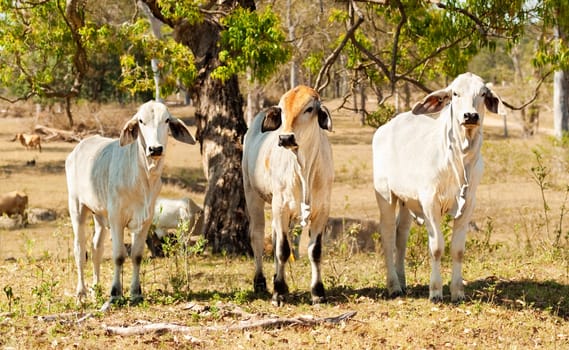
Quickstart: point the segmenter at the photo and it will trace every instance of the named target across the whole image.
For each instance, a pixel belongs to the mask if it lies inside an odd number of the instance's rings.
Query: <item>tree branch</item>
[[[206,331],[241,331],[260,328],[279,328],[287,326],[313,326],[327,323],[336,324],[349,319],[356,315],[356,311],[351,311],[334,317],[316,318],[303,316],[295,318],[270,318],[255,320],[242,321],[235,325],[229,326],[220,325],[218,326],[196,326],[192,327],[169,323],[149,323],[145,322],[139,325],[123,327],[119,326],[103,326],[105,333],[126,336],[139,335],[149,333],[160,333],[169,332],[182,333],[188,335],[193,332]],[[190,336],[195,342],[202,342],[202,340]]]
[[[402,29],[404,25],[407,20],[405,9],[401,2],[402,1],[397,0],[397,6],[401,15],[400,20],[396,28],[394,35],[391,59],[391,69],[389,77],[390,81],[391,92],[392,94],[395,92],[396,84],[396,77],[397,63],[398,51],[399,39]]]
[[[364,21],[364,16],[358,9],[357,11],[358,19],[348,30],[342,41],[326,59],[324,64],[320,70],[314,85],[317,92],[321,92],[326,86],[329,80],[328,79],[326,84],[321,84],[321,81],[325,75],[327,76],[330,68],[336,60],[342,50],[353,35],[356,30]],[[350,3],[354,6],[353,2]]]
[[[532,103],[536,100],[539,94],[539,90],[545,79],[553,73],[553,70],[550,70],[540,78],[534,90],[534,93],[532,97],[528,101],[517,107],[507,102],[502,100],[502,104],[512,110],[521,110],[523,109]]]

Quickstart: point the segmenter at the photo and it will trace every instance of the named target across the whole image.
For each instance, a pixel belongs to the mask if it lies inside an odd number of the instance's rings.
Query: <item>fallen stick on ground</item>
[[[187,334],[192,332],[203,331],[237,331],[248,330],[258,328],[272,328],[288,326],[312,326],[327,323],[336,324],[349,319],[353,317],[356,313],[354,310],[334,317],[318,318],[314,318],[310,316],[303,316],[296,318],[271,318],[245,321],[239,322],[239,324],[228,326],[213,326],[203,327],[197,326],[191,327],[169,323],[146,323],[138,325],[122,327],[120,326],[104,326],[105,333],[126,336],[139,335],[152,332],[162,333],[169,332],[174,332]]]
[[[92,313],[81,314],[81,313],[74,312],[72,313],[53,314],[51,315],[37,316],[37,319],[41,321],[48,322],[60,321],[60,319],[62,323],[73,323],[78,324],[94,316],[94,314]]]

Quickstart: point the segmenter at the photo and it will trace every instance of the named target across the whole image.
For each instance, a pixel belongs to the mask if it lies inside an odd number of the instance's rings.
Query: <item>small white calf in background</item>
[[[171,199],[159,197],[156,201],[155,205],[153,223],[155,227],[155,232],[158,238],[162,239],[167,234],[167,230],[172,229],[176,229],[181,222],[187,222],[191,234],[202,234],[203,224],[203,209],[190,198]]]

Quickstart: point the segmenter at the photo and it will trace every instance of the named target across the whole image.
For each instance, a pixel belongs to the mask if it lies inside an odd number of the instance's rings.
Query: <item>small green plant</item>
[[[550,234],[549,223],[549,218],[548,214],[550,210],[545,194],[545,190],[549,187],[548,178],[550,171],[543,163],[543,157],[539,151],[534,149],[533,152],[535,156],[537,165],[530,168],[531,172],[532,178],[536,183],[539,187],[542,200],[544,216],[546,228],[547,238]]]
[[[564,216],[567,210],[566,204],[569,196],[569,185],[565,187],[565,189],[564,198],[560,208],[559,220],[557,228],[555,231],[555,238],[554,245],[555,247],[559,247],[562,234],[563,230],[563,222]]]
[[[49,279],[44,279],[44,271],[42,267],[38,266],[40,273],[40,284],[32,288],[32,295],[36,298],[35,302],[33,306],[33,312],[36,313],[43,311],[44,306],[48,312],[52,311],[51,310],[51,306],[55,298],[55,289],[59,283],[57,280]]]

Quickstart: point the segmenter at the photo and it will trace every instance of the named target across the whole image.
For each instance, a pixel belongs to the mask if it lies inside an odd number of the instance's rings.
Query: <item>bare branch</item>
[[[327,75],[329,70],[338,57],[340,53],[354,33],[359,26],[363,23],[364,19],[363,15],[359,10],[355,12],[359,15],[357,20],[348,30],[342,41],[326,59],[323,66],[320,70],[314,85],[317,92],[321,92],[327,85],[321,83],[322,78]]]
[[[536,100],[539,94],[539,90],[545,79],[553,73],[552,69],[545,74],[541,77],[536,86],[534,89],[534,93],[533,95],[528,101],[517,107],[507,102],[502,100],[502,104],[512,110],[521,110],[523,109],[532,103]]]
[[[103,326],[104,329],[107,334],[113,334],[125,336],[138,335],[149,333],[156,333],[173,332],[182,333],[188,335],[192,332],[204,331],[240,331],[259,328],[277,328],[287,326],[313,326],[327,323],[336,324],[347,320],[355,316],[356,311],[351,311],[334,317],[316,318],[303,316],[295,318],[267,318],[263,319],[242,321],[235,325],[229,326],[208,326],[204,327],[198,326],[191,327],[169,323],[148,323],[144,322],[143,324],[127,327],[115,326]],[[192,337],[192,341],[202,342],[200,339]]]
[[[391,92],[394,93],[396,86],[396,77],[397,63],[399,43],[399,38],[403,27],[407,20],[407,17],[404,6],[402,5],[401,1],[397,0],[397,6],[401,15],[401,17],[394,34],[392,51],[391,64],[391,69],[389,77],[390,80]]]

